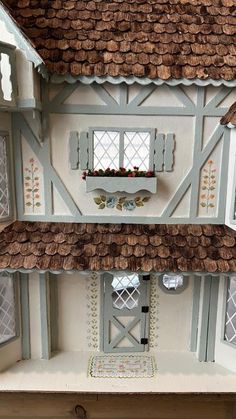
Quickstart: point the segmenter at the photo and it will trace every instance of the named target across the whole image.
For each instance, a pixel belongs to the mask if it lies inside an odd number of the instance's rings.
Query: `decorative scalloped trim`
[[[158,345],[158,321],[159,305],[158,284],[157,276],[153,274],[152,276],[151,274],[150,285],[150,307],[149,328],[149,348],[152,349],[156,349]]]
[[[84,84],[90,85],[95,82],[98,84],[103,84],[107,82],[114,84],[126,83],[127,85],[131,85],[135,83],[142,85],[147,85],[152,83],[156,85],[161,85],[165,84],[171,86],[183,85],[188,86],[194,85],[201,86],[213,85],[215,87],[223,85],[228,87],[232,87],[236,86],[236,79],[229,81],[222,79],[218,80],[214,80],[209,78],[204,80],[200,79],[187,79],[183,78],[179,79],[171,79],[167,80],[157,79],[141,78],[134,76],[125,77],[121,76],[115,77],[107,76],[103,77],[93,76],[71,76],[70,74],[62,75],[52,74],[50,77],[50,82],[58,84],[65,82],[65,81],[71,84],[75,83],[79,81]]]
[[[147,355],[135,355],[131,354],[125,355],[111,355],[107,354],[105,355],[96,355],[91,357],[89,361],[88,370],[88,375],[94,378],[149,378],[154,377],[157,370],[155,360],[153,356]]]
[[[86,293],[87,305],[87,338],[88,346],[89,350],[99,350],[99,325],[100,307],[99,309],[100,301],[100,283],[97,272],[93,272],[88,280],[86,277],[86,287],[87,295]]]

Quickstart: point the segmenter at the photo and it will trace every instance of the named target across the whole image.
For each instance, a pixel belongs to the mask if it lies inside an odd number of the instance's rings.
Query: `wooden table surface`
[[[42,418],[69,418],[78,417],[81,419],[236,419],[236,394],[229,393],[213,394],[106,394],[57,393],[32,393],[0,392],[0,418],[13,418],[24,419],[33,418],[37,419]]]

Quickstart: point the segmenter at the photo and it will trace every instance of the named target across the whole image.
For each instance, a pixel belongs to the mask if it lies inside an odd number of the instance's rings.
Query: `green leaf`
[[[216,206],[214,204],[210,203],[208,206],[208,207],[213,208]]]
[[[127,197],[120,197],[118,202],[121,204],[125,202],[126,198]]]
[[[40,190],[38,188],[34,188],[33,191],[35,193],[36,193]]]
[[[105,207],[105,203],[101,203],[98,208],[100,209],[104,209]]]
[[[141,207],[144,206],[143,202],[141,201],[136,201],[136,205],[137,207]]]
[[[202,186],[202,190],[206,190],[208,188],[206,186]]]
[[[95,196],[94,201],[97,205],[99,205],[103,202],[102,201],[100,197],[96,197]]]
[[[102,195],[100,195],[101,202],[106,202],[106,196]]]
[[[208,189],[213,190],[215,190],[215,188],[216,187],[212,186]]]
[[[27,177],[26,175],[25,180],[31,180],[31,179],[28,175]]]
[[[26,191],[28,192],[32,192],[32,189],[31,188],[27,188]]]
[[[40,201],[39,203],[38,201],[35,205],[36,207],[40,207],[41,205]]]
[[[117,209],[121,211],[122,211],[122,207],[123,208],[121,204],[118,203],[116,206]]]
[[[202,202],[199,204],[203,207],[206,207],[206,203]]]
[[[32,203],[30,202],[26,202],[26,204],[24,205],[28,206],[32,206]]]
[[[134,199],[135,203],[136,203],[143,200],[142,199],[140,196],[138,196]]]
[[[151,197],[147,196],[145,197],[143,197],[142,201],[144,202],[148,202],[149,201]]]

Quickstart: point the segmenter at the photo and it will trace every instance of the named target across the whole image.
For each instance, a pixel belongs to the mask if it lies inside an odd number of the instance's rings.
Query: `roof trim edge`
[[[116,77],[108,76],[72,76],[68,74],[64,75],[58,75],[54,73],[50,77],[50,82],[57,84],[65,82],[71,84],[75,83],[79,81],[83,84],[89,85],[93,83],[102,84],[108,82],[115,85],[116,84],[126,83],[127,85],[131,85],[135,83],[142,85],[147,85],[152,83],[158,85],[166,84],[170,86],[176,86],[181,84],[187,86],[193,85],[202,86],[212,85],[216,87],[223,85],[227,87],[236,87],[236,79],[229,81],[223,79],[215,80],[210,78],[205,80],[199,79],[187,79],[183,78],[179,79],[168,79],[170,80],[156,79],[142,78],[134,76],[125,77],[121,76]]]

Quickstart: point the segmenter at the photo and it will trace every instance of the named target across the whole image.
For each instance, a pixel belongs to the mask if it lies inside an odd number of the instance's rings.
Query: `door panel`
[[[140,340],[148,338],[147,334],[148,316],[149,314],[147,309],[149,296],[149,282],[145,276],[134,274],[124,274],[117,275],[104,274],[103,283],[104,302],[103,313],[103,348],[104,352],[142,352],[145,348],[145,341]]]

